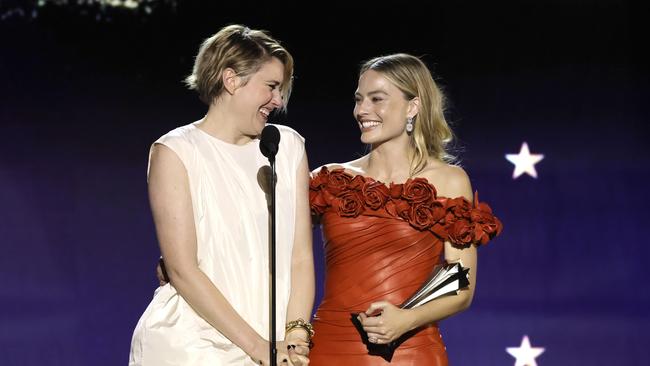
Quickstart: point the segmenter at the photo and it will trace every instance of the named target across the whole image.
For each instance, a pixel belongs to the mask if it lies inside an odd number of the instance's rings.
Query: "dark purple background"
[[[479,284],[471,309],[441,323],[452,365],[514,365],[504,348],[518,346],[526,334],[534,346],[547,348],[537,360],[538,365],[644,365],[650,363],[648,267],[648,220],[649,96],[647,46],[639,23],[643,9],[620,0],[474,6],[465,2],[424,7],[411,2],[288,9],[281,2],[228,6],[195,2],[157,10],[148,17],[113,10],[110,22],[65,6],[40,8],[38,18],[13,16],[0,22],[0,127],[0,365],[126,365],[132,330],[156,288],[154,269],[159,253],[147,202],[145,177],[148,148],[153,140],[173,128],[201,118],[206,108],[181,84],[201,40],[228,23],[244,23],[252,27],[268,29],[287,46],[296,59],[295,87],[288,114],[275,120],[296,128],[306,138],[311,167],[353,159],[364,151],[352,113],[358,63],[373,56],[401,51],[419,55],[435,70],[451,101],[449,114],[460,140],[462,163],[483,200],[488,201],[506,226],[502,236],[480,251]],[[513,166],[503,156],[517,151],[525,140],[533,153],[546,154],[537,167],[539,178],[512,179]],[[320,233],[315,230],[315,254],[322,281]],[[21,2],[5,2],[3,11]]]

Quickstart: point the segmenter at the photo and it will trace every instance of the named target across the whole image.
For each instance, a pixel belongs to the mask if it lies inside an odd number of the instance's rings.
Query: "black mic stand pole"
[[[269,249],[270,305],[269,306],[270,311],[269,352],[270,359],[269,361],[271,366],[277,366],[276,333],[276,193],[276,180],[275,157],[278,151],[281,136],[279,131],[274,125],[266,125],[262,131],[260,139],[260,149],[263,155],[267,157],[269,161],[271,169],[270,206],[270,215],[271,237]]]
[[[268,156],[271,167],[271,206],[270,210],[271,218],[271,241],[269,257],[270,265],[270,280],[271,284],[270,299],[270,318],[271,322],[270,327],[270,366],[277,366],[276,332],[276,212],[275,207],[276,199],[275,195],[276,191],[275,155]]]

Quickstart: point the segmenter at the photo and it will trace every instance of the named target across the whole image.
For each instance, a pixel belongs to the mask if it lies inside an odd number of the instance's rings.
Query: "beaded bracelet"
[[[288,333],[293,330],[296,329],[300,328],[305,330],[310,338],[314,336],[315,332],[314,332],[312,324],[303,320],[302,318],[298,318],[298,319],[291,321],[287,323],[285,328],[285,332]]]

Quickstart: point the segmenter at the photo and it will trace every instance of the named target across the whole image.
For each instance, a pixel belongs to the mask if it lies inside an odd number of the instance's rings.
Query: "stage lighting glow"
[[[177,4],[177,0],[39,0],[35,2],[13,1],[6,1],[0,2],[0,21],[15,19],[37,19],[45,10],[57,8],[66,10],[72,13],[81,16],[89,16],[98,21],[110,21],[112,16],[117,12],[131,14],[134,16],[143,17],[149,16],[160,9],[164,9],[175,11]]]

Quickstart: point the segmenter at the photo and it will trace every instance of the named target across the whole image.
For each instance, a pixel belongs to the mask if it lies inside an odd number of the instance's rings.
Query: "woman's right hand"
[[[269,343],[265,340],[261,340],[256,343],[254,347],[251,351],[247,353],[249,356],[256,364],[264,366],[270,366],[269,355]],[[286,349],[280,349],[282,346],[280,342],[277,342],[276,347],[277,365],[282,366],[293,366],[294,364],[290,359],[288,353]]]
[[[156,275],[159,282],[159,285],[162,286],[166,285],[169,281],[169,279],[166,273],[165,267],[164,265],[164,261],[162,257],[159,258],[158,264],[156,268]]]
[[[304,332],[296,330],[286,334],[284,341],[278,342],[278,348],[282,349],[286,348],[288,353],[289,359],[295,366],[305,366],[309,364],[309,352],[310,354],[309,342],[306,340],[307,336]]]

